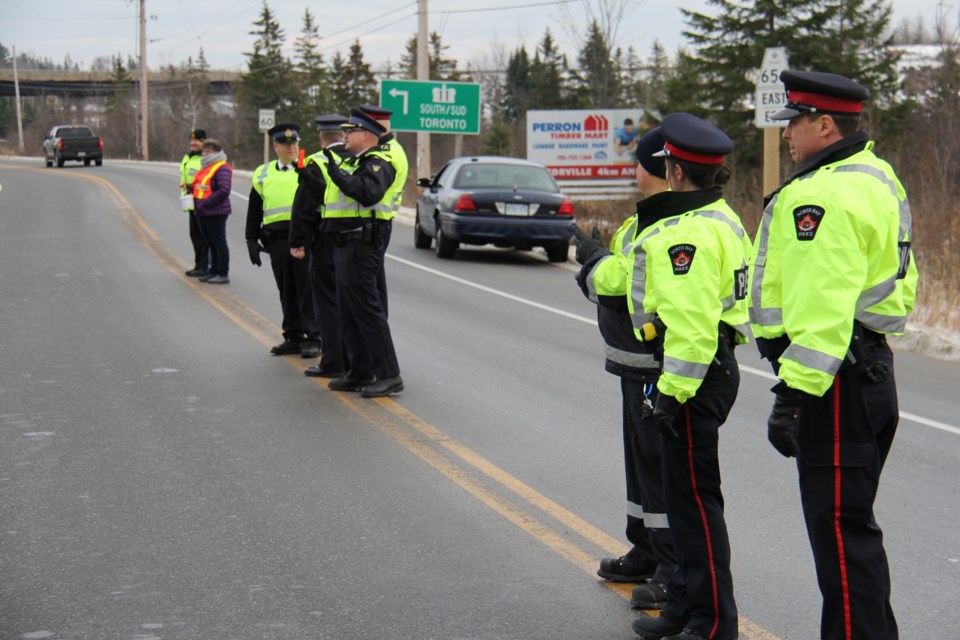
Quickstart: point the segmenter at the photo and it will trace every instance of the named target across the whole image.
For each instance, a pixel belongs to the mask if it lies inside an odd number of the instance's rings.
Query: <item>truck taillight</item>
[[[454,211],[460,213],[466,213],[477,212],[477,208],[471,197],[467,194],[462,194],[457,200],[454,207]]]
[[[573,217],[574,215],[574,208],[572,202],[569,198],[565,198],[559,208],[557,212],[556,216]]]
[[[102,150],[104,146],[102,138],[98,138],[98,140],[99,148]]]
[[[60,139],[58,141],[58,151],[62,151],[63,149],[63,141],[64,140]]]

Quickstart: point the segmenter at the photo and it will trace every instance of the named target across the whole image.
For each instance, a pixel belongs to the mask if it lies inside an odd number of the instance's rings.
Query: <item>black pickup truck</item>
[[[66,160],[81,161],[88,167],[92,160],[98,166],[102,166],[103,148],[103,139],[95,135],[90,128],[84,125],[58,125],[51,128],[43,143],[43,150],[46,166],[51,167],[55,162],[58,167],[63,167]]]

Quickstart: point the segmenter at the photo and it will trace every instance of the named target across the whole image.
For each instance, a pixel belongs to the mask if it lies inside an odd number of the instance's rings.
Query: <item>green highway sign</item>
[[[480,84],[438,81],[381,80],[380,106],[394,111],[390,121],[391,129],[398,131],[418,131],[434,133],[465,134],[479,134],[480,112]]]

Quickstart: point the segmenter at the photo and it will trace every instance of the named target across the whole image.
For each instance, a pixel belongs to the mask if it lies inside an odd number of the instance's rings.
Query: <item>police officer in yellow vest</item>
[[[652,341],[645,342],[637,339],[624,295],[597,305],[598,326],[605,343],[605,369],[620,378],[627,505],[626,536],[633,546],[625,556],[601,559],[598,576],[613,582],[638,583],[633,591],[632,606],[644,609],[660,609],[666,601],[665,587],[673,573],[676,564],[664,500],[659,433],[651,419],[662,358]],[[676,213],[672,208],[661,213],[661,204],[672,199],[666,179],[664,158],[652,156],[663,149],[665,141],[657,126],[641,137],[636,144],[636,181],[645,198],[636,204],[636,212],[625,220],[611,240],[610,252],[617,255],[627,251],[652,223]]]
[[[579,282],[598,303],[626,305],[638,341],[657,341],[662,365],[649,426],[659,429],[666,511],[678,565],[667,585],[667,601],[659,618],[637,618],[632,629],[647,640],[737,639],[738,619],[730,568],[730,550],[723,510],[718,453],[719,429],[734,404],[739,386],[739,371],[733,350],[749,336],[746,302],[747,273],[746,258],[750,244],[739,218],[722,197],[721,186],[730,176],[723,159],[735,146],[723,132],[691,114],[673,113],[664,118],[660,129],[665,140],[666,174],[671,190],[660,202],[653,218],[637,231],[630,246],[612,255],[580,231],[576,235],[578,260],[585,264]]]
[[[899,636],[890,601],[890,572],[873,508],[881,472],[898,425],[898,407],[892,355],[884,336],[902,334],[914,301],[917,273],[911,254],[911,210],[905,191],[890,165],[874,155],[867,133],[859,130],[860,114],[870,91],[854,81],[836,74],[786,70],[780,75],[787,92],[787,107],[772,117],[789,122],[782,135],[798,168],[768,197],[757,238],[751,285],[750,318],[762,356],[770,360],[780,379],[768,425],[768,438],[781,455],[797,458],[801,500],[823,600],[821,638],[891,640]]]
[[[408,163],[406,153],[391,129],[390,119],[393,114],[392,110],[375,105],[363,104],[358,109],[375,120],[384,128],[384,133],[380,135],[379,144],[395,158],[406,167]],[[387,291],[385,276],[385,270],[381,269],[381,276],[378,282],[385,311],[389,315]]]
[[[356,155],[354,159],[340,163],[331,151],[325,150],[328,177],[346,199],[335,223],[325,215],[325,225],[335,244],[334,256],[349,369],[345,377],[333,380],[328,385],[331,389],[343,391],[360,391],[364,397],[383,397],[402,391],[403,386],[379,280],[383,277],[384,257],[390,238],[393,219],[398,211],[408,171],[406,157],[393,152],[389,146],[379,144],[385,130],[377,121],[358,109],[352,109],[348,122],[344,125],[346,150]]]
[[[283,314],[282,328],[284,341],[271,348],[272,355],[299,354],[306,359],[320,356],[320,334],[309,281],[309,270],[306,261],[294,260],[290,253],[289,232],[292,209],[298,183],[296,164],[299,153],[299,124],[289,123],[276,126],[267,131],[278,159],[259,166],[254,172],[248,207],[245,231],[250,260],[255,266],[261,266],[260,252],[264,251],[270,254],[273,273],[278,287]]]
[[[322,339],[321,360],[317,365],[306,368],[304,372],[306,376],[333,378],[342,377],[347,369],[343,341],[343,334],[336,282],[336,273],[333,255],[334,247],[330,235],[325,231],[324,216],[334,220],[341,213],[356,217],[356,202],[347,205],[346,199],[332,181],[327,180],[327,158],[321,151],[326,148],[340,164],[354,156],[344,149],[342,125],[349,120],[340,114],[326,114],[315,117],[321,150],[307,159],[300,171],[300,182],[294,202],[290,231],[290,247],[293,258],[309,260],[311,285]]]
[[[205,131],[201,129],[196,129],[190,132],[189,143],[189,151],[182,159],[180,166],[180,187],[182,195],[192,195],[194,177],[201,168],[201,146],[206,137]],[[199,277],[207,275],[209,267],[209,243],[203,235],[194,211],[191,198],[189,208],[185,208],[189,217],[189,234],[194,251],[194,267],[184,273],[190,277]]]

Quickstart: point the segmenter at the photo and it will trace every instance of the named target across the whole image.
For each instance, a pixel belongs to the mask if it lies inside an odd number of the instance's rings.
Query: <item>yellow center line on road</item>
[[[391,398],[363,399],[355,394],[331,392],[325,388],[325,380],[316,378],[311,380],[325,393],[330,393],[352,411],[506,520],[586,573],[595,577],[597,557],[574,542],[530,511],[522,508],[512,501],[511,495],[533,506],[603,551],[616,555],[625,553],[627,546],[569,511],[416,415]],[[111,194],[121,218],[138,236],[147,249],[180,280],[264,346],[271,346],[280,332],[278,327],[225,289],[212,289],[183,275],[183,269],[188,266],[154,231],[119,191],[108,180],[89,174],[72,174],[99,183]],[[740,616],[740,633],[745,640],[780,640],[777,636]],[[632,585],[598,581],[625,599],[630,599]],[[479,480],[470,471],[439,451],[439,446],[481,474]],[[507,495],[503,495],[487,486],[481,479],[486,478],[507,489]],[[296,357],[282,357],[290,366],[302,370],[302,363]]]

